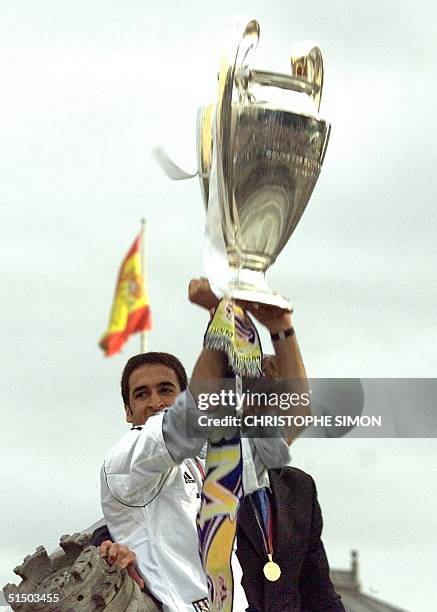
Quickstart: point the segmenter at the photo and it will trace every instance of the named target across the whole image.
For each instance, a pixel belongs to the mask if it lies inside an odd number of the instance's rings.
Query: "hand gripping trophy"
[[[286,244],[302,216],[319,176],[329,139],[330,125],[318,116],[323,82],[323,64],[321,51],[317,46],[302,48],[291,56],[291,75],[253,69],[249,65],[249,57],[258,44],[260,30],[258,22],[252,19],[238,36],[233,49],[223,56],[219,77],[217,102],[201,108],[198,114],[198,169],[207,217],[205,267],[211,282],[231,299],[260,302],[291,310],[290,301],[268,288],[264,276]],[[226,268],[226,274],[218,274],[217,268]],[[275,101],[280,93],[281,102]]]

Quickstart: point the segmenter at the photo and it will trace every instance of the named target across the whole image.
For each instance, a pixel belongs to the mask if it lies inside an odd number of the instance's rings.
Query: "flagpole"
[[[143,279],[144,287],[147,287],[146,268],[146,242],[147,234],[146,236],[147,227],[147,223],[145,218],[141,218],[141,267]],[[143,353],[147,352],[147,332],[143,330],[140,334],[140,352]]]

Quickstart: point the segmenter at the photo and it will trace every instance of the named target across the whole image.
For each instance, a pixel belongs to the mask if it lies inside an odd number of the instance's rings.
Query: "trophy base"
[[[293,309],[290,301],[286,298],[277,293],[268,293],[261,291],[257,291],[253,289],[246,289],[234,287],[229,287],[229,297],[233,299],[238,300],[260,303],[275,306],[292,313]]]
[[[248,288],[229,285],[229,297],[235,300],[242,300],[246,302],[257,302],[260,304],[269,304],[290,312],[293,312],[293,308],[290,301],[286,298],[278,293],[272,293],[267,291],[263,291],[254,287]]]
[[[238,268],[230,266],[231,278],[228,284],[228,288],[227,295],[233,299],[260,303],[274,306],[292,312],[292,305],[288,299],[271,290],[266,281],[263,272],[244,268]]]

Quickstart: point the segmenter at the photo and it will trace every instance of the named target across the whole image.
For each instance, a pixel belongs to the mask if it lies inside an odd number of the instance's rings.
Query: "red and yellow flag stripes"
[[[125,342],[131,334],[151,329],[151,315],[148,296],[144,284],[142,273],[140,245],[141,241],[141,232],[137,237],[122,263],[119,274],[108,328],[99,344],[108,357],[120,351]]]

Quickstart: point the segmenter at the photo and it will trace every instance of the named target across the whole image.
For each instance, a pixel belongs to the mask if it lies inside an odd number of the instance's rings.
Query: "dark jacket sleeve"
[[[313,507],[310,540],[307,552],[303,564],[299,582],[299,588],[301,599],[301,608],[302,612],[312,612],[316,611],[335,612],[346,612],[340,597],[335,591],[330,578],[328,561],[321,537],[323,522],[314,481],[311,478],[313,490]]]
[[[94,531],[91,536],[90,543],[99,548],[100,544],[107,540],[112,540],[112,538],[107,527],[107,525],[103,525]]]

